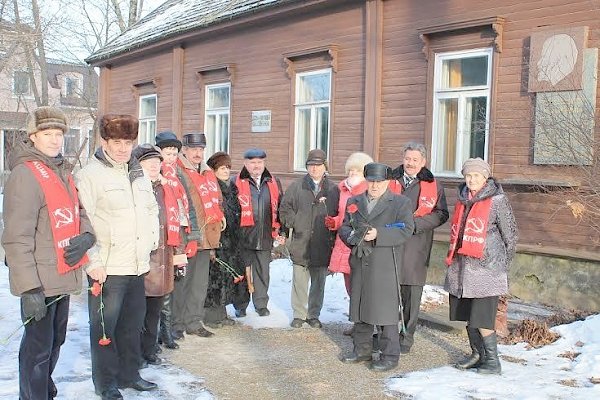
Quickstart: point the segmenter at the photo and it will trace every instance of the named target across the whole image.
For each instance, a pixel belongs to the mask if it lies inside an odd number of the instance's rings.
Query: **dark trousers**
[[[398,326],[396,325],[388,325],[380,326],[378,342],[379,342],[379,349],[381,352],[380,360],[398,361],[400,352]],[[373,348],[373,333],[374,325],[361,322],[355,322],[353,335],[354,347],[355,352],[359,355],[370,355]]]
[[[414,334],[416,330],[420,308],[423,286],[411,285],[401,285],[401,293],[402,299],[404,320],[406,331],[406,333],[400,333],[400,345],[409,349],[414,343]]]
[[[46,316],[39,321],[31,320],[25,327],[21,342],[19,354],[19,372],[20,400],[41,400],[55,398],[56,388],[51,377],[59,357],[60,347],[65,341],[69,309],[69,296],[67,296],[48,306]],[[58,297],[47,297],[46,304],[51,302]],[[22,321],[27,320],[23,314],[21,304]]]
[[[258,250],[244,249],[243,254],[244,264],[251,266],[254,291],[251,296],[255,309],[266,308],[269,300],[268,291],[270,280],[270,272],[269,268],[271,260],[271,250]],[[234,306],[237,310],[246,309],[249,303],[248,298],[244,300],[243,296],[240,300],[236,299]]]
[[[144,326],[141,338],[142,352],[142,356],[145,357],[151,356],[156,354],[157,346],[159,324],[160,318],[160,314],[164,301],[164,296],[159,297],[146,297],[146,312],[144,322]]]
[[[119,276],[109,275],[103,286],[102,295],[97,297],[89,293],[88,298],[92,370],[92,379],[97,392],[102,392],[121,383],[129,383],[139,379],[139,362],[141,355],[141,346],[140,339],[144,321],[146,302],[143,276]],[[104,346],[100,345],[99,340],[103,337],[102,320],[103,314],[104,330],[111,343]],[[101,300],[103,304],[103,313],[99,312]],[[92,282],[90,278],[90,287]]]
[[[181,279],[175,281],[175,288],[172,294],[172,304],[173,330],[193,331],[203,327],[204,314],[205,310],[204,306],[206,298],[209,278],[210,250],[199,250],[193,258],[188,259],[188,263],[186,276]]]

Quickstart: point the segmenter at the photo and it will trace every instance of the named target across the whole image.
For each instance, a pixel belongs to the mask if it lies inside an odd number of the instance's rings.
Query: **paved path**
[[[216,335],[210,339],[189,336],[180,343],[180,349],[175,351],[164,350],[163,357],[194,374],[205,378],[206,388],[218,399],[387,399],[391,397],[402,397],[397,393],[385,393],[385,378],[406,372],[425,369],[446,365],[459,358],[467,349],[466,337],[420,326],[417,332],[416,341],[411,354],[401,356],[399,368],[385,373],[376,373],[367,369],[366,364],[348,365],[341,363],[337,358],[344,352],[351,350],[351,338],[341,335],[348,324],[327,324],[321,329],[304,328],[298,329],[253,329],[240,325],[214,330]]]

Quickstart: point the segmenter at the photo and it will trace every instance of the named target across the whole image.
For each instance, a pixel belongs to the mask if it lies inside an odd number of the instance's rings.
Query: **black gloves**
[[[357,228],[353,230],[351,235],[348,237],[347,242],[350,246],[356,246],[364,242],[364,238],[367,232],[371,227],[367,225],[365,225]]]
[[[38,289],[33,289],[35,290],[24,293],[21,297],[22,309],[25,319],[32,317],[37,321],[39,321],[45,317],[47,310],[45,300],[45,296],[43,292]]]
[[[79,235],[75,236],[70,239],[70,244],[64,248],[64,259],[68,265],[72,267],[78,263],[84,256],[87,250],[91,248],[94,244],[96,239],[94,235],[88,232],[86,232]]]
[[[361,258],[369,256],[373,250],[372,244],[363,242],[362,244],[353,247],[351,251],[351,253],[359,258]]]

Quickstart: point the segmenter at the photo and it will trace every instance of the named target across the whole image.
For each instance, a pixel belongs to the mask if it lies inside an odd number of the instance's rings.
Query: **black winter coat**
[[[294,181],[287,189],[281,203],[279,214],[281,221],[287,229],[293,229],[290,245],[289,244],[292,261],[296,264],[311,267],[328,267],[335,239],[335,231],[331,231],[326,228],[324,221],[326,215],[336,215],[339,201],[339,189],[336,183],[332,182],[325,175],[321,181],[319,192],[315,195],[312,189],[313,181],[307,173],[305,176]]]
[[[429,265],[432,246],[434,229],[443,224],[448,220],[449,214],[444,189],[440,182],[436,180],[437,192],[437,202],[434,208],[430,214],[420,217],[414,217],[415,228],[413,234],[405,243],[405,247],[400,277],[401,284],[410,285],[424,286],[426,281],[427,269]],[[403,181],[404,170],[402,165],[393,171],[393,176],[401,184],[403,189],[402,194],[412,200],[413,208],[413,213],[418,208],[418,204],[420,193],[420,181],[433,182],[435,176],[424,166],[407,188]]]
[[[240,179],[247,179],[249,183],[252,201],[252,208],[253,212],[254,226],[245,227],[241,227],[242,233],[241,239],[243,248],[253,250],[271,250],[273,245],[272,228],[272,217],[270,197],[270,192],[267,183],[274,178],[279,189],[279,198],[278,203],[280,205],[283,193],[283,190],[279,179],[273,177],[266,168],[261,176],[260,187],[257,187],[256,183],[244,166],[239,175]],[[234,175],[231,180],[234,185],[238,177]]]

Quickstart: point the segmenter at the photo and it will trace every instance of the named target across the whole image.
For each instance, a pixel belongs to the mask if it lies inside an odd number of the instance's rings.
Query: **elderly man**
[[[76,176],[80,200],[87,211],[97,236],[97,244],[88,251],[90,263],[86,270],[90,287],[94,281],[102,285],[102,296],[88,295],[92,368],[92,377],[96,392],[103,400],[123,399],[118,388],[132,388],[139,391],[155,390],[157,385],[140,377],[139,370],[142,331],[146,306],[144,287],[144,276],[149,270],[150,252],[158,247],[159,231],[158,206],[153,194],[151,182],[144,174],[139,162],[130,156],[138,135],[138,119],[129,115],[106,114],[99,119],[101,144],[90,161]]]
[[[415,228],[412,236],[406,241],[400,277],[403,318],[406,330],[400,334],[400,345],[401,353],[409,353],[414,341],[414,335],[417,325],[423,288],[425,284],[433,241],[433,230],[448,221],[449,214],[443,186],[436,180],[430,170],[426,168],[427,156],[425,145],[411,142],[406,145],[404,149],[403,163],[392,172],[397,193],[401,193],[412,200]]]
[[[184,278],[176,281],[173,296],[173,335],[175,339],[183,339],[183,332],[203,337],[210,337],[215,335],[204,327],[205,301],[208,287],[210,258],[212,250],[219,247],[221,230],[224,229],[224,215],[220,207],[222,196],[217,180],[213,172],[203,163],[206,144],[206,136],[202,133],[188,133],[182,137],[182,153],[178,156],[176,172],[178,178],[185,190],[189,203],[189,234],[184,233],[188,263],[187,273]]]
[[[313,328],[322,328],[319,318],[323,303],[325,280],[335,238],[335,232],[329,230],[325,224],[325,216],[336,214],[339,201],[339,189],[336,183],[329,180],[326,174],[327,170],[326,153],[320,149],[313,149],[308,154],[306,163],[307,173],[293,182],[286,191],[280,209],[280,218],[286,228],[293,229],[291,241],[291,257],[294,264],[291,301],[293,310],[292,327],[300,329],[305,321]]]
[[[279,235],[280,227],[278,215],[278,210],[283,191],[279,180],[268,171],[265,164],[266,153],[263,149],[251,148],[244,153],[244,166],[237,177],[231,178],[238,190],[238,197],[241,208],[242,252],[242,258],[245,264],[251,267],[254,290],[251,295],[255,309],[259,316],[268,316],[270,313],[268,309],[269,267],[274,239],[281,243],[285,243],[285,238]],[[237,317],[245,317],[249,298],[241,296],[234,304]]]
[[[71,173],[71,167],[60,154],[67,125],[64,113],[59,109],[52,107],[39,107],[28,117],[28,138],[17,143],[11,154],[10,165],[11,172],[4,188],[3,218],[4,226],[2,245],[6,254],[11,293],[21,298],[21,313],[23,321],[29,321],[25,326],[19,353],[19,399],[25,400],[54,399],[58,393],[51,376],[58,360],[60,349],[65,340],[69,308],[69,294],[79,291],[82,286],[80,266],[87,261],[86,252],[94,243],[95,239],[88,217],[80,207]]]
[[[344,221],[339,231],[340,238],[351,248],[350,264],[352,273],[351,278],[350,318],[355,324],[353,337],[354,349],[352,353],[343,357],[342,361],[346,363],[355,363],[372,360],[373,341],[372,334],[376,325],[379,329],[380,360],[370,362],[369,368],[378,371],[387,371],[397,366],[400,353],[398,324],[399,320],[400,288],[399,274],[402,267],[402,256],[404,244],[414,230],[411,201],[407,197],[394,194],[387,189],[391,178],[391,168],[386,165],[378,163],[368,163],[364,169],[364,175],[368,183],[367,192],[350,198],[347,203]]]

